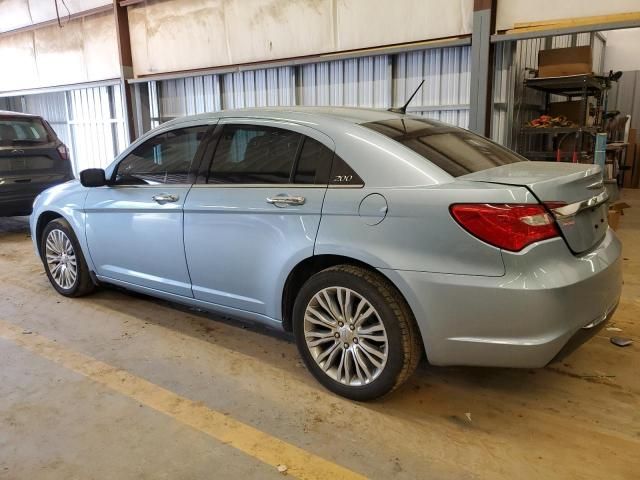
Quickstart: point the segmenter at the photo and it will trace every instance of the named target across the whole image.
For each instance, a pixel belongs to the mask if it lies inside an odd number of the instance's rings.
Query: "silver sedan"
[[[617,305],[621,289],[620,243],[607,223],[607,198],[600,169],[594,165],[533,162],[468,131],[418,117],[386,111],[342,108],[284,108],[228,111],[178,119],[149,132],[120,154],[108,168],[82,171],[80,179],[52,188],[37,198],[31,219],[33,241],[54,289],[66,296],[82,296],[105,282],[169,300],[292,331],[307,369],[328,389],[352,399],[367,400],[391,392],[410,376],[424,352],[431,364],[540,368],[602,325]]]

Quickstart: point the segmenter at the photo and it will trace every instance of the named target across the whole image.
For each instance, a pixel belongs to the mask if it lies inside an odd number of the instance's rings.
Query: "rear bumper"
[[[19,196],[13,195],[9,198],[4,198],[0,193],[0,216],[30,215],[32,209],[33,203],[38,194],[21,195]]]
[[[522,252],[503,254],[506,272],[504,277],[470,276],[382,270],[401,290],[412,308],[422,334],[429,361],[436,365],[465,365],[511,367],[541,367],[550,362],[572,338],[586,326],[594,322],[593,328],[603,324],[618,303],[622,286],[621,259],[621,244],[610,229],[597,249],[581,256],[572,256],[562,239],[553,239],[533,245]]]
[[[72,175],[60,176],[60,179],[53,182],[41,183],[32,183],[26,184],[21,188],[17,188],[12,186],[11,190],[0,188],[0,216],[29,215],[32,211],[34,201],[37,196],[47,189],[66,182],[74,178]]]

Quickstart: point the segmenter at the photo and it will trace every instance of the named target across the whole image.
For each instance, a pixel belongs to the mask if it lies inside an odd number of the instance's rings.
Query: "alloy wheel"
[[[307,347],[316,363],[330,378],[348,386],[359,386],[368,384],[378,378],[384,369],[388,358],[388,340],[385,327],[377,311],[367,299],[358,293],[348,288],[335,286],[322,289],[312,297],[306,308],[304,318],[304,334]]]
[[[52,278],[59,287],[66,290],[72,288],[76,281],[78,273],[77,258],[70,239],[62,230],[56,229],[52,229],[47,236],[45,246],[45,253],[47,266]]]

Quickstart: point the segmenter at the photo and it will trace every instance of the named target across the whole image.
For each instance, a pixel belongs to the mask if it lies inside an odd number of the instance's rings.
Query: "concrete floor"
[[[624,244],[625,285],[620,306],[610,325],[622,329],[621,333],[605,330],[561,363],[537,370],[420,367],[405,387],[377,402],[357,405],[324,391],[303,368],[290,337],[108,288],[84,299],[70,300],[56,294],[49,285],[39,261],[34,257],[25,219],[0,219],[0,479],[278,478],[277,464],[285,464],[289,475],[304,478],[342,477],[459,479],[474,478],[584,478],[631,479],[640,477],[640,191],[624,193],[624,199],[633,206],[622,219],[619,234]],[[636,341],[631,347],[619,348],[609,342],[610,335],[625,335]]]

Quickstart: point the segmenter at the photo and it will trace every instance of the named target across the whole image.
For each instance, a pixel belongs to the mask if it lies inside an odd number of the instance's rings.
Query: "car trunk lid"
[[[465,180],[519,186],[525,186],[542,203],[546,204],[554,215],[558,225],[570,249],[577,254],[585,252],[597,245],[604,238],[607,228],[607,194],[602,181],[602,174],[600,166],[585,164],[540,162],[523,161],[493,168],[458,177]]]

